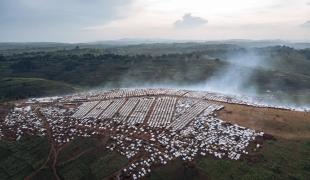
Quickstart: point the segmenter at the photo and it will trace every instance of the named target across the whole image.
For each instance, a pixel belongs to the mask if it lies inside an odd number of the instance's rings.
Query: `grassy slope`
[[[96,138],[78,138],[73,141],[61,151],[59,158],[58,164],[58,168],[60,175],[63,179],[102,179],[110,175],[114,172],[122,167],[127,163],[127,159],[119,154],[115,152],[111,152],[107,150],[101,140]]]
[[[276,141],[269,141],[265,142],[264,147],[261,151],[251,155],[254,162],[247,160],[235,161],[224,159],[215,159],[212,157],[200,157],[190,166],[182,164],[177,161],[171,163],[166,167],[161,167],[152,172],[148,179],[212,179],[216,180],[221,179],[275,179],[302,179],[306,180],[310,175],[310,140],[299,140],[301,141],[279,139]]]
[[[23,138],[19,141],[14,143],[5,141],[0,141],[0,179],[9,179],[7,180],[14,179],[22,179],[26,176],[30,175],[34,170],[39,168],[45,161],[49,152],[49,145],[46,139],[41,137],[34,137],[30,138]]]
[[[258,130],[262,130],[267,133],[274,135],[278,138],[289,139],[310,139],[310,112],[297,112],[285,110],[281,110],[269,108],[257,108],[248,106],[240,105],[224,104],[225,108],[217,114],[220,118],[228,122],[235,123],[247,127]]]
[[[66,146],[61,153],[58,162],[57,169],[61,178],[70,180],[87,179],[102,179],[109,176],[114,172],[122,167],[127,163],[127,159],[116,152],[112,152],[105,150],[105,148],[99,145],[101,142],[94,138],[79,138]],[[15,180],[23,179],[27,176],[31,175],[34,171],[38,170],[45,162],[49,153],[50,147],[46,138],[38,137],[34,137],[30,138],[23,138],[17,142],[0,141],[0,179]],[[49,179],[54,180],[54,175],[49,165],[46,165],[35,174],[32,178],[36,180]],[[87,151],[83,155],[75,157],[76,153],[80,153],[91,148],[91,151]]]
[[[3,78],[1,79],[0,80],[0,100],[15,99],[19,99],[29,97],[48,96],[60,94],[74,92],[75,88],[68,84],[54,81],[37,78]]]

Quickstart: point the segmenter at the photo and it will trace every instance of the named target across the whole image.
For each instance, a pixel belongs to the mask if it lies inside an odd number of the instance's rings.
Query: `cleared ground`
[[[271,134],[277,137],[288,139],[310,139],[310,112],[302,112],[285,110],[270,108],[258,108],[249,106],[233,104],[228,104],[224,103],[224,109],[218,112],[218,117],[228,122],[236,123],[240,125],[258,130],[262,130],[267,133]]]

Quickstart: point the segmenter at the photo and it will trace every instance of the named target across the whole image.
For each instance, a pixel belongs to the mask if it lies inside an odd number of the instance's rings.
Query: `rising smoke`
[[[273,66],[269,60],[265,56],[260,54],[258,51],[250,50],[246,50],[244,51],[227,55],[225,58],[221,58],[220,61],[224,61],[225,65],[219,69],[211,76],[206,77],[205,82],[193,83],[183,83],[171,81],[171,79],[161,79],[156,82],[140,81],[129,75],[124,75],[120,81],[114,81],[103,86],[108,89],[115,88],[167,88],[180,89],[204,91],[208,91],[230,95],[242,97],[244,96],[262,99],[265,104],[278,105],[292,107],[309,107],[308,103],[300,99],[293,99],[284,93],[279,96],[275,96],[276,92],[272,92],[271,90],[262,88],[255,80],[257,69],[265,71],[272,70]],[[207,57],[206,60],[212,59],[212,57]]]
[[[249,95],[254,96],[258,95],[257,86],[255,83],[251,81],[254,74],[254,70],[259,68],[260,69],[267,69],[269,66],[266,61],[264,57],[260,56],[257,52],[252,51],[249,51],[230,55],[228,58],[222,59],[227,62],[226,66],[218,71],[211,77],[206,81],[204,88],[209,91],[219,92],[222,93],[234,95]]]

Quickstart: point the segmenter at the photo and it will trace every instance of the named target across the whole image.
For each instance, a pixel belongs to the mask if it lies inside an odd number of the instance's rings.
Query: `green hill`
[[[75,88],[72,86],[68,84],[45,79],[35,78],[4,78],[0,79],[0,100],[16,99],[20,99],[30,97],[48,96],[66,93],[74,92]]]
[[[24,51],[16,50],[12,53],[0,52],[0,77],[4,78],[0,86],[0,99],[10,99],[49,95],[71,92],[75,90],[71,85],[85,88],[108,87],[114,88],[123,87],[160,84],[169,85],[191,86],[204,84],[211,79],[219,78],[219,83],[226,84],[226,81],[221,81],[222,75],[230,80],[228,86],[240,83],[244,86],[240,89],[254,89],[262,95],[267,92],[271,95],[286,97],[291,97],[297,101],[310,102],[309,96],[310,84],[310,49],[296,49],[284,46],[279,46],[255,48],[247,48],[236,45],[220,44],[178,43],[180,44],[156,44],[92,48],[74,47],[65,50],[61,45],[59,49],[34,51],[30,48]],[[233,72],[234,78],[229,78],[228,72]],[[243,78],[245,82],[239,83],[239,77]],[[38,79],[45,80],[39,83]]]

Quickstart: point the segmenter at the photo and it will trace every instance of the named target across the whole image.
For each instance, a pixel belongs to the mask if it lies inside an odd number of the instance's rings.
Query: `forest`
[[[310,49],[296,49],[286,46],[274,46],[245,48],[241,46],[229,44],[177,43],[175,44],[160,44],[96,47],[81,46],[63,47],[54,46],[50,47],[14,47],[14,54],[11,46],[0,50],[0,100],[10,100],[41,96],[46,96],[70,93],[93,88],[110,88],[161,85],[180,87],[193,86],[206,83],[211,79],[221,79],[225,72],[233,70],[234,79],[228,79],[237,82],[239,77],[246,76],[246,80],[242,80],[241,89],[255,88],[258,93],[263,94],[267,92],[273,95],[283,95],[291,94],[292,98],[309,100],[310,78]]]

